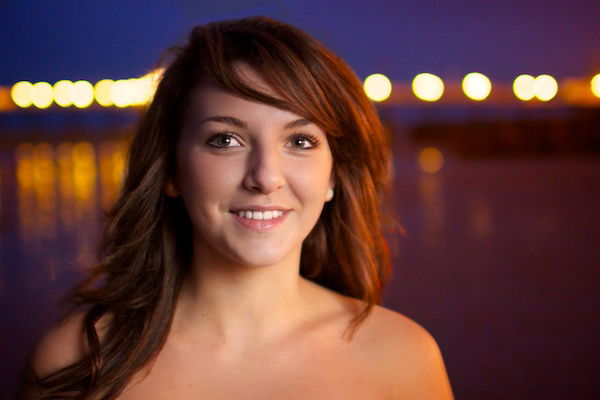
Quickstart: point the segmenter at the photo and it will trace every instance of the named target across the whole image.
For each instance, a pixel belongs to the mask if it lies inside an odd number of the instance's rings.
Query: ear
[[[326,193],[325,201],[328,202],[333,199],[335,191],[334,192],[335,186],[335,185],[333,181],[333,178],[330,179],[329,187]]]
[[[180,193],[175,186],[173,179],[169,178],[167,178],[167,179],[164,186],[164,192],[167,196],[172,197],[177,197],[181,194]]]

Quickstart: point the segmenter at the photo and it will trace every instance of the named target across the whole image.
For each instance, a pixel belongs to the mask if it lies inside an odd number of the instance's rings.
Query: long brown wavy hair
[[[207,80],[234,94],[291,111],[316,123],[326,132],[333,157],[335,196],[325,207],[315,227],[303,243],[300,270],[302,276],[345,295],[364,301],[365,307],[349,324],[352,333],[380,300],[382,289],[389,275],[390,257],[383,230],[385,220],[382,201],[385,197],[389,176],[391,144],[372,103],[366,98],[359,80],[345,63],[320,43],[295,27],[264,17],[254,17],[214,23],[194,28],[185,46],[171,49],[172,59],[159,84],[153,100],[143,115],[131,144],[124,183],[118,198],[108,215],[108,221],[100,247],[100,260],[85,280],[74,289],[69,298],[74,305],[85,309],[83,328],[88,350],[79,361],[48,376],[35,379],[43,398],[97,398],[112,399],[118,396],[135,373],[154,359],[164,344],[170,328],[182,279],[188,269],[191,255],[191,223],[180,199],[164,195],[165,182],[174,174],[176,144],[191,91],[202,80]],[[275,96],[250,85],[236,73],[234,62],[246,62],[259,71],[277,92]],[[101,335],[97,325],[101,318],[108,321]]]

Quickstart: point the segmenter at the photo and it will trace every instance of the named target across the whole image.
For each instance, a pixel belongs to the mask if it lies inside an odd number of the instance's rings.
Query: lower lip
[[[290,211],[284,211],[282,215],[276,218],[273,218],[269,220],[257,220],[253,219],[243,218],[233,212],[234,219],[240,223],[243,226],[249,229],[259,232],[263,232],[268,231],[274,228],[284,221]]]

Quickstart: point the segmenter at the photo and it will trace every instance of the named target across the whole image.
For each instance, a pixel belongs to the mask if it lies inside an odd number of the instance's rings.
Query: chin
[[[263,253],[257,252],[254,254],[245,254],[237,259],[239,262],[250,267],[262,268],[272,266],[280,263],[284,261],[287,257],[282,254],[278,254],[278,252],[268,253]]]
[[[259,268],[272,266],[283,262],[292,258],[299,260],[299,252],[293,250],[285,251],[283,246],[255,246],[251,249],[247,248],[241,250],[231,251],[227,252],[237,263],[251,267]]]
[[[281,232],[277,234],[271,233],[263,236],[247,235],[226,235],[221,236],[213,235],[202,235],[205,237],[210,237],[214,240],[199,240],[200,247],[197,248],[198,254],[202,254],[220,263],[230,263],[234,265],[261,268],[276,265],[282,263],[294,262],[299,264],[302,245],[302,240],[295,235],[290,235],[289,232]]]

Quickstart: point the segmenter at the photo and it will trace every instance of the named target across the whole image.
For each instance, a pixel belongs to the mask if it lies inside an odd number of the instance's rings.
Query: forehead
[[[191,93],[189,105],[186,115],[184,126],[190,123],[196,123],[201,120],[211,117],[218,116],[224,116],[233,117],[245,121],[250,125],[262,125],[268,123],[287,122],[291,120],[302,118],[302,117],[288,110],[282,109],[231,93],[211,83],[203,82],[194,89]]]
[[[209,81],[203,81],[191,91],[189,104],[184,123],[184,127],[192,124],[197,126],[198,122],[210,117],[219,116],[233,117],[245,121],[247,125],[259,128],[269,124],[284,124],[290,121],[303,118],[296,113],[234,94]],[[233,66],[238,78],[249,87],[275,98],[282,98],[257,69],[244,62],[234,62]]]

